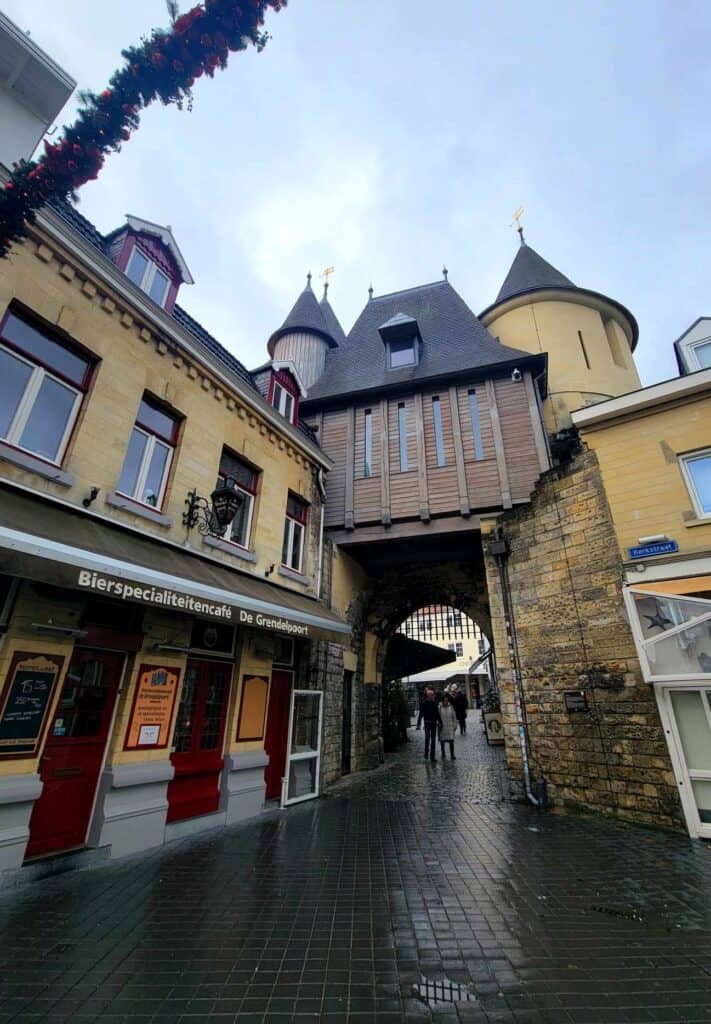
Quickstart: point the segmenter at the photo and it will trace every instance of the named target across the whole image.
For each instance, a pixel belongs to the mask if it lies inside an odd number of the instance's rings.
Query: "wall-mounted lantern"
[[[217,486],[210,496],[210,502],[205,498],[198,495],[195,489],[189,492],[185,502],[186,509],[181,520],[188,531],[197,526],[199,532],[204,535],[222,536],[226,528],[231,524],[244,502],[244,496],[236,487],[236,480],[228,475],[223,483]]]

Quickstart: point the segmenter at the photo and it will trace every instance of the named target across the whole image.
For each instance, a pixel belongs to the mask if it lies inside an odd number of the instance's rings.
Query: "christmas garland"
[[[106,89],[98,95],[88,91],[80,94],[82,104],[76,120],[56,143],[44,141],[44,154],[36,161],[22,161],[14,166],[12,175],[0,192],[0,258],[7,255],[13,241],[27,234],[27,224],[35,221],[37,211],[52,199],[67,199],[84,183],[97,177],[109,152],[119,150],[139,125],[139,111],[158,99],[164,104],[191,105],[191,86],[204,74],[212,78],[217,68],[226,68],[230,52],[242,50],[251,44],[262,50],[269,36],[262,30],[267,7],[279,11],[288,0],[206,0],[180,17],[173,0],[168,5],[173,20],[172,31],[156,30],[138,46],[121,51],[126,64],[113,74]]]

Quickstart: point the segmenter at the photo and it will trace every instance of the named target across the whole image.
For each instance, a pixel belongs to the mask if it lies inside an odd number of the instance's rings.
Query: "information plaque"
[[[569,713],[584,713],[589,711],[586,692],[581,690],[579,691],[565,691],[564,695],[566,711]]]

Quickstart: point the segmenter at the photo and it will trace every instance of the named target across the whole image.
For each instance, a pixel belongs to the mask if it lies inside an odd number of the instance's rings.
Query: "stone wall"
[[[511,546],[507,566],[520,663],[525,712],[529,729],[532,778],[543,773],[552,805],[571,805],[666,827],[684,828],[676,785],[652,688],[643,680],[622,598],[622,564],[595,454],[589,451],[578,454],[571,463],[543,474],[529,504],[507,512],[497,520]],[[507,756],[514,781],[523,781],[522,762],[516,720],[512,666],[508,657],[501,584],[496,560],[486,552],[486,563],[495,647],[497,652],[505,727]],[[564,691],[584,690],[590,711],[576,714],[566,711]]]
[[[325,788],[337,780],[341,776],[343,691],[343,650],[340,646],[323,641],[315,641],[309,647],[308,688],[323,691],[323,724],[321,766],[321,789]]]

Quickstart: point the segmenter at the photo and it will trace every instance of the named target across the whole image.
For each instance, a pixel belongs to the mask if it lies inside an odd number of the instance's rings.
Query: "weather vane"
[[[318,276],[324,280],[324,294],[326,296],[329,285],[329,277],[335,270],[334,265],[329,267],[325,268],[323,272]]]
[[[517,230],[519,234],[522,246],[525,244],[523,228],[520,222],[520,219],[524,211],[524,207],[519,207],[513,215],[513,220],[509,226],[517,225]]]

